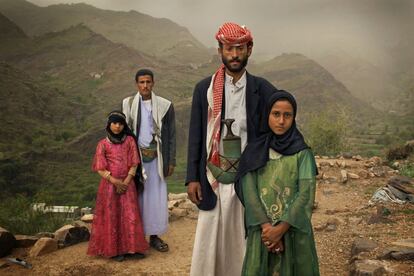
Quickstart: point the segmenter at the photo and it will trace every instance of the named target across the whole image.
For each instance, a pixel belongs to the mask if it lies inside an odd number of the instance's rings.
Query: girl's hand
[[[266,227],[262,228],[262,240],[265,244],[267,246],[272,244],[276,245],[282,238],[285,233],[289,228],[290,226],[287,222],[282,222],[272,227]]]
[[[122,193],[126,192],[126,191],[128,187],[128,183],[126,183],[123,181],[119,180],[119,183],[118,181],[116,188],[117,186],[117,191],[118,193]]]
[[[121,179],[117,179],[117,178],[111,176],[109,180],[115,187],[117,193],[124,193],[126,191],[128,184],[125,185],[123,181]]]
[[[280,254],[283,250],[284,252],[284,247],[282,239],[275,243],[265,242],[265,246],[267,247],[268,251],[273,253]]]

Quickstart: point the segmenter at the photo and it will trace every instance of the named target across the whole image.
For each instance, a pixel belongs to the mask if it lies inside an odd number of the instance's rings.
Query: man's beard
[[[222,57],[222,61],[225,66],[230,72],[234,73],[238,73],[242,71],[244,69],[248,62],[248,56],[246,56],[242,59],[240,60],[239,58],[228,60],[223,56]],[[232,67],[230,63],[233,61],[238,61],[240,62],[238,66],[236,67]]]

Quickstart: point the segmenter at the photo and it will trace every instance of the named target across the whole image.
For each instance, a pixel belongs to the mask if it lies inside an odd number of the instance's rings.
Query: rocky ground
[[[414,275],[414,204],[408,203],[401,205],[395,203],[367,204],[377,189],[386,185],[397,172],[383,164],[379,158],[365,160],[358,157],[352,159],[336,159],[318,158],[319,175],[315,209],[312,219],[319,258],[321,275]],[[170,203],[171,215],[169,232],[162,237],[170,244],[170,252],[161,253],[151,249],[144,260],[127,260],[121,263],[101,258],[86,256],[87,242],[77,244],[42,255],[33,257],[29,248],[15,248],[10,256],[23,258],[33,265],[31,271],[15,264],[5,264],[4,257],[0,262],[0,275],[188,275],[190,267],[192,247],[196,225],[196,214],[194,206],[180,196],[172,196]],[[401,247],[402,239],[404,243],[405,247]]]

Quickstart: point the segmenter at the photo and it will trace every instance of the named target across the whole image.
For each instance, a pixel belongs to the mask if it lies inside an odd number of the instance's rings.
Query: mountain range
[[[23,0],[0,0],[0,37],[2,41],[0,48],[0,94],[5,99],[0,110],[5,126],[0,132],[0,175],[6,170],[11,162],[20,166],[17,175],[29,173],[39,186],[33,192],[37,191],[46,183],[56,188],[55,196],[65,193],[65,198],[60,197],[61,202],[76,202],[93,198],[95,183],[86,182],[91,179],[89,170],[84,170],[89,163],[97,142],[104,134],[103,130],[108,112],[119,108],[122,98],[136,93],[134,79],[136,70],[143,67],[151,68],[155,73],[155,93],[173,101],[176,110],[177,138],[179,163],[184,164],[188,133],[189,112],[193,88],[199,80],[214,73],[220,63],[217,55],[211,55],[209,50],[194,39],[188,30],[166,19],[158,19],[134,11],[120,12],[101,10],[85,4],[57,5],[41,8]],[[300,53],[284,54],[264,63],[252,63],[247,67],[250,72],[265,77],[278,88],[288,90],[297,97],[299,108],[299,122],[305,122],[308,114],[321,112],[329,108],[335,111],[344,110],[363,128],[365,123],[380,118],[380,113],[369,104],[355,97],[348,88],[321,65]],[[0,182],[7,186],[7,182],[4,177]],[[145,35],[146,40],[140,40]],[[67,194],[68,188],[72,193]]]

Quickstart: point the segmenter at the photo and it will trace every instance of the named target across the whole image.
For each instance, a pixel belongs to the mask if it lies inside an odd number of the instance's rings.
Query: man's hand
[[[202,199],[201,186],[200,182],[189,182],[187,188],[187,193],[190,200],[197,205],[201,203],[200,202]]]
[[[167,177],[171,176],[173,174],[174,170],[175,167],[173,165],[169,165]]]

